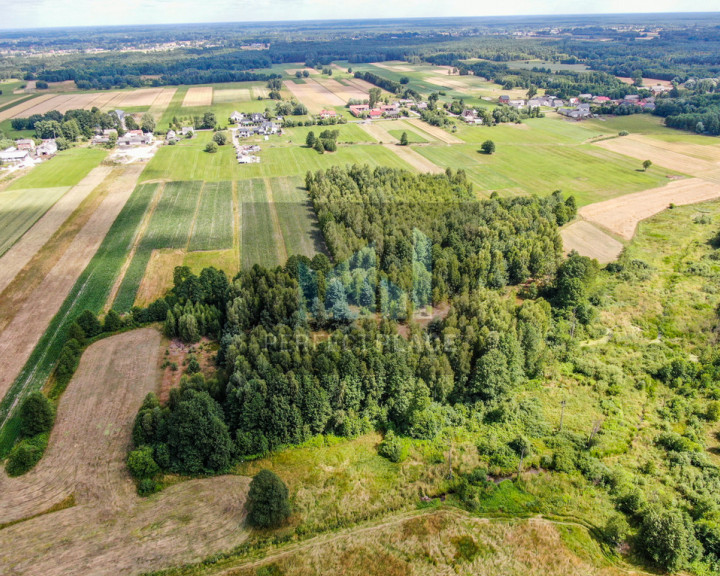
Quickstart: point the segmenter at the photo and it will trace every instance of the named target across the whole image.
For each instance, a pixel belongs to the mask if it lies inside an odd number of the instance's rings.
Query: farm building
[[[230,115],[229,119],[230,123],[237,124],[238,124],[245,118],[244,114],[237,111],[235,111]]]
[[[325,119],[337,117],[337,112],[333,110],[327,110],[323,109],[319,114],[320,119]]]
[[[12,147],[0,152],[0,163],[3,164],[16,165],[30,160],[30,156],[28,150],[19,150],[14,147]]]
[[[358,117],[366,113],[370,110],[369,106],[366,104],[360,104],[358,105],[349,105],[349,111],[353,116]]]
[[[187,138],[189,133],[190,137],[194,137],[195,133],[195,131],[194,127],[190,126],[184,126],[183,128],[182,126],[180,133],[182,137]]]
[[[54,139],[45,139],[36,149],[36,155],[39,157],[45,157],[54,156],[57,152],[57,145]]]
[[[482,118],[479,118],[476,111],[473,109],[465,109],[461,115],[461,119],[469,125],[479,125],[483,124]]]
[[[131,130],[121,137],[119,138],[117,142],[119,146],[124,146],[147,145],[152,144],[154,137],[152,133],[144,133],[140,130]]]
[[[498,98],[498,102],[501,104],[509,104],[510,100],[510,97],[507,95],[502,95]]]
[[[19,139],[15,141],[15,147],[19,150],[26,150],[31,152],[35,150],[35,144],[34,140],[30,139]]]
[[[172,142],[176,142],[178,141],[178,137],[176,132],[172,129],[167,132],[165,140],[169,143]]]

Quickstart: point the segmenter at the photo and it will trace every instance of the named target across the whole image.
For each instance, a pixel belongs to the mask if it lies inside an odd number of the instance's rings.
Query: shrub
[[[216,132],[213,136],[213,140],[218,146],[222,146],[226,144],[228,139],[227,137],[227,133],[223,131],[219,131],[221,132]]]
[[[647,509],[642,521],[638,535],[638,543],[645,554],[661,567],[671,573],[685,568],[698,556],[702,548],[693,533],[689,518],[683,516],[678,509],[667,509],[657,505]]]
[[[494,153],[496,148],[494,143],[492,140],[488,140],[484,142],[483,142],[481,146],[481,151],[485,154],[486,154],[490,155]]]
[[[104,332],[114,332],[121,329],[123,324],[121,319],[118,313],[111,309],[107,314],[104,320],[103,328]]]
[[[205,148],[205,152],[210,153],[216,153],[218,150],[218,146],[214,141],[208,143]]]
[[[388,431],[384,439],[380,444],[378,450],[379,455],[380,455],[395,463],[400,463],[408,456],[408,450],[403,441],[395,435],[393,431]]]
[[[6,466],[6,471],[9,476],[18,476],[25,473],[34,467],[41,458],[47,445],[48,434],[41,434],[22,441],[14,447],[9,456]]]
[[[54,422],[55,412],[52,404],[41,392],[34,392],[27,397],[22,404],[19,412],[21,423],[20,431],[22,435],[29,437],[51,431]]]
[[[555,471],[562,472],[571,472],[575,470],[575,454],[573,449],[567,446],[560,447],[554,452],[552,460],[552,467]]]
[[[199,373],[201,369],[200,363],[194,355],[191,355],[189,358],[186,370],[187,374],[192,374]]]
[[[622,544],[626,539],[630,528],[628,523],[624,516],[617,514],[609,518],[603,529],[603,536],[608,542],[616,546]]]
[[[269,470],[263,468],[251,481],[247,500],[248,522],[251,526],[259,528],[270,528],[279,526],[284,523],[291,513],[288,490],[286,485],[276,474]]]
[[[102,331],[102,326],[95,314],[88,310],[85,310],[76,320],[77,324],[81,327],[87,337],[91,338],[101,333]]]
[[[153,449],[149,446],[144,446],[129,453],[127,460],[127,466],[132,476],[137,479],[142,479],[149,478],[157,474],[160,470],[153,457]]]
[[[137,491],[140,496],[147,496],[157,492],[160,488],[159,484],[150,478],[144,478],[138,482]]]

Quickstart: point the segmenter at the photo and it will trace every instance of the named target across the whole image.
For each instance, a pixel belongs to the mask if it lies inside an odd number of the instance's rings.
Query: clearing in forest
[[[145,328],[104,339],[90,346],[84,353],[77,371],[60,402],[57,418],[45,456],[32,471],[18,478],[9,478],[0,471],[0,491],[3,495],[0,511],[0,523],[20,520],[46,511],[55,506],[74,504],[58,511],[31,518],[0,530],[0,574],[33,573],[47,576],[136,574],[201,559],[209,555],[234,547],[247,538],[247,532],[242,526],[244,501],[249,478],[237,476],[226,476],[180,483],[151,498],[139,498],[125,465],[134,417],[145,396],[159,389],[162,338],[155,329]]]

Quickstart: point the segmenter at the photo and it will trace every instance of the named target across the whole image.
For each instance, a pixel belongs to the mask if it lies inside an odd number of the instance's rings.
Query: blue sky
[[[535,0],[515,0],[511,2],[469,2],[465,0],[410,0],[391,2],[384,0],[356,0],[352,2],[339,2],[335,0],[0,0],[0,28],[24,28],[58,26],[85,26],[115,24],[152,24],[194,22],[230,22],[315,19],[378,18],[445,16],[472,16],[649,12],[687,12],[718,11],[718,0],[596,0],[554,0],[550,2],[539,2]]]

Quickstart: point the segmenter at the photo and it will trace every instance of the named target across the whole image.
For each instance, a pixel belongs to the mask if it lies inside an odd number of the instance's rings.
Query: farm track
[[[429,134],[433,137],[447,144],[465,144],[465,142],[441,128],[433,126],[424,122],[418,118],[408,118],[404,120],[412,125]]]
[[[97,166],[82,181],[68,191],[29,229],[22,236],[0,259],[0,295],[17,275],[31,260],[34,256],[57,231],[79,206],[85,198],[110,175],[112,168],[105,166]]]
[[[14,317],[3,331],[0,341],[0,398],[4,398],[5,394],[20,372],[51,321],[60,308],[69,292],[96,252],[111,226],[132,193],[144,166],[140,164],[125,165],[121,174],[110,183],[107,195],[55,264],[42,281],[18,309]],[[12,407],[13,409],[18,399],[14,398]]]
[[[138,496],[124,464],[134,417],[146,394],[159,388],[162,335],[154,329],[146,328],[118,335],[93,344],[84,353],[78,369],[60,403],[57,419],[45,456],[33,470],[24,476],[12,479],[0,471],[0,523],[22,519],[44,511],[74,494],[76,506],[22,521],[0,530],[0,573],[5,575],[36,574],[46,576],[135,574],[180,563],[197,561],[209,555],[239,545],[248,536],[242,525],[244,500],[248,484],[248,478],[231,476],[185,482],[168,488],[158,495],[143,499]]]

